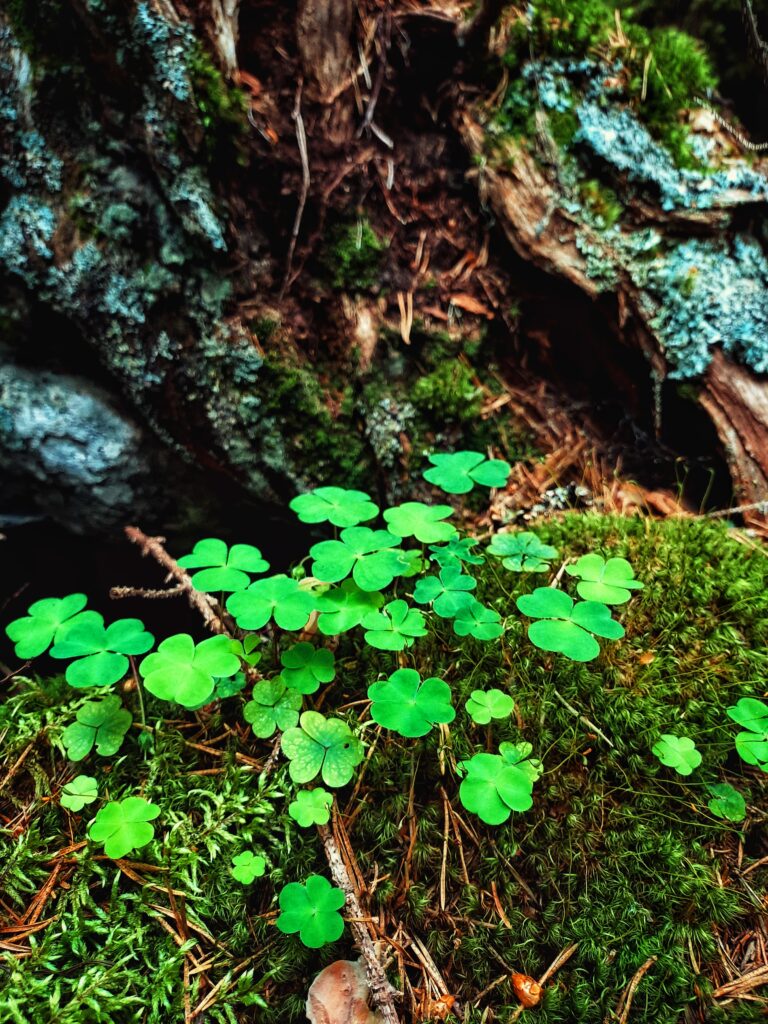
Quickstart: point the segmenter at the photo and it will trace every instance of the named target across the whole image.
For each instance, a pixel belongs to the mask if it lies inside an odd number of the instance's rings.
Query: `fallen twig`
[[[344,892],[349,914],[349,924],[357,945],[361,952],[365,963],[366,974],[372,998],[381,1015],[383,1024],[399,1024],[399,1017],[393,1001],[399,994],[389,982],[377,955],[376,950],[370,935],[363,922],[364,916],[358,898],[332,830],[327,826],[318,825],[318,832],[322,841],[331,874],[336,885]],[[334,815],[338,813],[334,803]]]
[[[223,618],[217,613],[213,599],[194,589],[190,577],[167,552],[163,545],[164,538],[147,536],[138,527],[128,526],[125,530],[126,537],[140,548],[143,556],[149,555],[163,567],[171,577],[177,580],[182,592],[186,594],[189,604],[200,613],[207,628],[216,634],[229,634],[230,632]],[[118,596],[123,596],[120,592],[127,588],[112,588],[118,591]]]
[[[651,956],[645,962],[636,972],[620,999],[615,1012],[619,1024],[627,1024],[632,1001],[637,988],[642,978],[657,960],[657,956]]]

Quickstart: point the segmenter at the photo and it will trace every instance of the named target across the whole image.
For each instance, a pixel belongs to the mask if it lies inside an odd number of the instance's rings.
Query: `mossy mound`
[[[339,793],[339,804],[380,928],[394,940],[411,985],[423,988],[422,971],[411,964],[410,938],[423,942],[459,1004],[458,1019],[471,1024],[506,1021],[518,1005],[507,977],[512,970],[539,976],[561,951],[578,942],[577,950],[546,986],[542,1004],[529,1017],[545,1024],[604,1024],[640,966],[655,957],[634,994],[630,1019],[637,1024],[673,1024],[692,1019],[739,1022],[763,1019],[759,1002],[712,1003],[712,988],[722,980],[718,942],[730,951],[760,916],[768,866],[755,867],[745,879],[738,871],[763,856],[766,776],[738,761],[727,706],[764,691],[768,613],[765,552],[711,522],[569,515],[536,530],[568,558],[592,550],[629,557],[646,589],[617,611],[627,635],[585,666],[541,653],[527,642],[524,621],[515,615],[502,644],[459,639],[442,620],[406,654],[406,664],[449,681],[458,715],[446,733],[434,730],[422,740],[405,740],[368,722],[366,688],[379,674],[393,671],[395,656],[370,650],[345,634],[336,652],[338,679],[311,703],[339,710],[375,747],[353,787]],[[57,738],[84,697],[61,683],[18,680],[0,711],[5,773],[22,757],[4,794],[0,857],[4,923],[18,930],[3,934],[0,1023],[54,1020],[61,1023],[182,1020],[185,994],[193,1011],[206,996],[200,977],[220,985],[203,1014],[210,1021],[300,1022],[309,983],[321,965],[354,954],[349,936],[317,953],[272,926],[281,884],[327,871],[319,840],[284,813],[291,787],[283,761],[266,779],[260,772],[272,746],[247,734],[239,695],[180,720],[162,720],[169,707],[148,698],[149,730],[135,729],[119,757],[82,762],[113,800],[140,791],[162,807],[154,842],[141,851],[141,861],[111,862],[84,841],[88,814],[68,815],[57,805],[58,788],[72,773],[56,750]],[[530,810],[495,828],[486,827],[459,804],[455,762],[506,740],[530,742],[545,767]],[[518,594],[546,582],[506,571],[494,560],[477,572],[479,597],[506,615]],[[687,780],[658,764],[650,748],[664,731],[693,738],[704,762]],[[504,688],[516,699],[515,715],[487,727],[472,724],[462,708],[472,689]],[[707,808],[708,784],[726,780],[744,793],[750,810],[743,826],[720,822]],[[253,847],[267,856],[267,876],[247,888],[232,879],[231,857]],[[55,902],[39,909],[41,928],[24,938],[23,914],[51,876]],[[417,1019],[406,994],[404,1020]]]

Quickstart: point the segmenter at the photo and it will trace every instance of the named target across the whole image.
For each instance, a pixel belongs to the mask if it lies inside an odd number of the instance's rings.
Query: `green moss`
[[[625,10],[621,20],[621,36],[617,33],[616,6],[611,0],[545,0],[532,6],[529,26],[523,17],[514,26],[507,61],[516,67],[528,61],[532,53],[537,61],[552,57],[574,61],[599,59],[607,65],[607,76],[614,79],[630,104],[652,133],[670,152],[680,167],[699,165],[687,140],[687,131],[678,118],[680,110],[693,105],[696,97],[709,95],[718,85],[713,65],[701,42],[677,28],[664,27],[649,29],[634,20],[631,7]],[[510,89],[503,111],[509,132],[530,134],[532,130],[531,115],[539,104],[537,86],[527,88],[517,81]],[[577,128],[573,111],[565,105],[549,114],[553,136],[561,147],[567,148]]]
[[[386,249],[386,245],[377,235],[366,218],[361,216],[355,222],[338,225],[331,231],[328,246],[321,255],[320,262],[328,276],[334,289],[356,292],[370,290],[378,283],[382,260],[382,256]]]
[[[623,206],[615,192],[596,179],[588,179],[579,184],[579,198],[592,214],[601,229],[606,229],[611,227],[619,221],[623,212]]]
[[[475,383],[475,375],[472,369],[458,359],[441,362],[435,370],[417,380],[411,392],[411,397],[415,406],[432,418],[437,418],[450,422],[461,423],[475,418],[479,413],[482,403],[482,393]]]
[[[194,40],[188,58],[188,69],[194,92],[194,97],[201,124],[206,134],[206,145],[210,157],[224,141],[234,140],[245,134],[247,123],[247,101],[243,90],[229,84],[209,54],[198,40]]]
[[[459,640],[442,621],[408,653],[410,664],[450,681],[459,712],[444,741],[436,731],[418,742],[382,734],[349,810],[347,829],[365,879],[379,878],[371,907],[425,943],[470,1024],[507,1018],[518,1004],[506,979],[474,1007],[479,992],[509,970],[539,975],[563,949],[577,942],[579,948],[548,984],[535,1019],[542,1024],[605,1024],[638,968],[655,956],[632,1001],[632,1024],[678,1024],[689,1017],[741,1024],[759,1019],[752,1006],[711,1007],[712,978],[722,963],[715,934],[728,944],[754,928],[768,881],[767,865],[750,870],[746,887],[729,859],[742,840],[746,863],[756,858],[758,822],[741,834],[706,811],[706,784],[726,777],[757,807],[764,806],[768,775],[746,769],[733,755],[733,730],[723,710],[741,696],[761,692],[768,662],[768,602],[764,552],[736,542],[725,527],[710,522],[569,515],[537,529],[570,557],[592,549],[629,556],[647,587],[619,612],[628,635],[587,666],[544,655],[526,643],[523,623],[515,620],[504,646]],[[1,1024],[49,1019],[51,991],[56,993],[57,1024],[162,1022],[183,1016],[183,952],[160,923],[170,887],[180,894],[211,984],[222,983],[211,1020],[221,1024],[255,1015],[266,1024],[299,1024],[310,978],[334,958],[355,956],[349,936],[317,953],[278,933],[271,923],[280,885],[327,869],[316,837],[283,814],[290,791],[283,761],[266,782],[235,759],[236,752],[265,759],[271,748],[240,731],[242,696],[199,713],[193,742],[214,743],[224,756],[210,759],[162,716],[168,709],[148,695],[150,757],[133,729],[119,759],[88,762],[114,800],[140,789],[163,807],[156,840],[140,856],[159,871],[133,867],[145,885],[84,847],[66,855],[52,922],[34,936],[25,959],[3,951],[7,995],[0,1003]],[[69,817],[49,798],[62,779],[52,766],[56,739],[84,697],[59,681],[17,681],[0,708],[4,771],[33,743],[18,770],[0,837],[0,883],[5,904],[20,914],[45,883],[58,850],[82,839],[89,813]],[[487,828],[461,810],[452,762],[504,740],[529,740],[546,767],[531,809],[499,828]],[[348,635],[341,638],[333,700],[355,724],[368,681],[393,667],[391,656],[358,646]],[[697,741],[705,762],[689,780],[679,780],[649,753],[658,732],[681,730]],[[494,685],[515,696],[516,715],[489,728],[474,726],[460,709],[472,689]],[[506,614],[530,582],[493,563],[478,572],[480,596]],[[265,879],[249,889],[233,882],[230,856],[249,846],[263,851],[269,864]],[[188,995],[194,1008],[205,993],[193,972]],[[447,844],[442,790],[466,825],[449,815]],[[18,809],[24,811],[24,829],[12,826]],[[138,715],[135,694],[123,697]]]

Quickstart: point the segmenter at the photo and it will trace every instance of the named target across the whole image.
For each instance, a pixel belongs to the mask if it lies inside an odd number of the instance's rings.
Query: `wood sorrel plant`
[[[370,729],[391,733],[406,752],[436,731],[449,750],[451,724],[459,714],[474,724],[475,750],[458,762],[447,758],[454,779],[445,779],[451,796],[488,825],[500,825],[533,805],[535,783],[545,769],[528,741],[496,742],[492,733],[514,710],[514,680],[503,680],[506,689],[475,690],[467,704],[458,707],[449,681],[422,670],[418,644],[436,642],[456,649],[456,672],[470,676],[482,644],[519,644],[518,611],[529,619],[528,640],[543,652],[585,663],[600,657],[600,641],[621,639],[625,632],[608,605],[623,605],[641,585],[626,560],[589,553],[553,575],[549,585],[515,597],[507,589],[554,571],[558,552],[529,531],[500,531],[490,540],[488,571],[503,577],[495,607],[483,603],[484,581],[473,574],[486,560],[476,540],[459,532],[451,505],[409,501],[382,511],[366,493],[331,485],[294,498],[290,505],[301,521],[335,533],[312,544],[307,559],[291,573],[266,574],[270,567],[256,547],[206,538],[175,563],[178,573],[214,616],[219,635],[198,640],[187,634],[166,637],[157,645],[138,618],[106,624],[80,594],[34,602],[27,615],[6,627],[21,659],[45,653],[69,661],[65,679],[91,696],[60,735],[69,759],[79,761],[117,755],[133,717],[112,687],[130,675],[143,723],[145,698],[156,721],[195,711],[213,701],[248,699],[242,713],[271,770],[281,752],[294,790],[287,794],[283,813],[303,826],[325,829],[333,810],[331,792],[352,783],[366,755],[365,737]],[[102,803],[86,834],[113,858],[149,845],[163,808],[137,795],[115,802],[94,777],[81,775],[61,795],[61,805],[75,813],[90,803]],[[315,947],[341,935],[343,894],[322,877],[312,876],[283,887],[277,926]],[[432,456],[424,478],[453,495],[506,484],[510,466],[474,451]],[[249,885],[266,871],[264,851],[245,849],[232,860],[234,877]],[[354,691],[363,712],[356,720],[335,697],[339,684]],[[563,587],[575,585],[577,601]]]

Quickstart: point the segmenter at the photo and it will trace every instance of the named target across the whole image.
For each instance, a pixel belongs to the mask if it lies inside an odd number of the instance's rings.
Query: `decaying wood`
[[[240,0],[210,0],[210,12],[213,24],[212,40],[214,44],[223,69],[229,78],[233,78],[238,70],[237,49]]]
[[[503,169],[483,168],[476,173],[481,198],[493,209],[510,244],[521,257],[546,272],[569,282],[594,301],[601,292],[587,271],[587,258],[577,246],[577,237],[590,239],[587,229],[559,207],[560,194],[555,167],[549,175],[538,161],[521,146],[508,142],[511,148]],[[721,350],[715,350],[711,364],[699,385],[699,403],[711,419],[723,447],[738,502],[759,506],[745,515],[747,523],[765,529],[768,518],[758,504],[768,498],[768,381],[730,360]],[[615,326],[618,351],[606,354],[609,363],[621,364],[620,345],[641,349],[658,381],[666,378],[670,368],[639,290],[626,274],[621,274],[615,289],[619,312]],[[473,156],[483,153],[484,133],[481,125],[465,110],[456,114],[456,125],[467,149]],[[724,208],[695,212],[697,227],[712,232],[722,228]],[[646,204],[638,207],[638,215],[648,223],[671,223],[675,218]],[[736,189],[722,200],[728,209],[747,201],[746,195]]]
[[[316,86],[316,99],[323,103],[331,103],[348,82],[352,63],[352,33],[354,9],[352,0],[300,0],[296,24],[298,48],[305,77]]]

